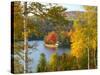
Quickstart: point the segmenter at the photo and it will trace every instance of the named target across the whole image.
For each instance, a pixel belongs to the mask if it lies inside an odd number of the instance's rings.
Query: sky
[[[83,5],[70,4],[58,3],[55,4],[65,7],[66,9],[67,7],[67,11],[85,11],[85,8],[84,10]],[[41,4],[48,5],[48,3],[47,3],[43,3]],[[53,3],[52,2],[52,4],[53,4]]]
[[[78,5],[68,4],[58,4],[60,5],[68,9],[66,10],[69,11],[85,11],[85,10],[82,5]]]

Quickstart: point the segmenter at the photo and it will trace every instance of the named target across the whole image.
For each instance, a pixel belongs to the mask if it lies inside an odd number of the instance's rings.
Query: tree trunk
[[[89,60],[90,56],[89,55],[89,48],[87,48],[88,52],[88,70],[90,66]]]
[[[24,58],[25,63],[24,66],[24,73],[27,73],[28,71],[28,43],[27,34],[28,36],[27,29],[27,2],[24,2],[24,55],[25,53]]]

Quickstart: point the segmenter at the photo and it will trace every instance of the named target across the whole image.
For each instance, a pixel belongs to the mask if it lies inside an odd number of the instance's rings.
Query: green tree
[[[65,15],[66,13],[66,9],[61,6],[57,5],[54,5],[56,6],[52,6],[49,10],[48,8],[48,13],[47,14],[48,18],[53,24],[53,26],[55,26],[53,30],[54,30],[59,33],[60,31],[65,30],[66,27],[68,23],[67,18]]]
[[[37,72],[46,72],[47,70],[47,64],[46,60],[45,55],[44,53],[41,53],[40,58],[40,60],[37,68]]]
[[[58,63],[57,64],[58,60],[57,62],[58,57],[56,53],[55,53],[53,54],[52,54],[50,58],[49,65],[50,71],[57,71],[57,67]]]
[[[63,53],[60,57],[59,62],[60,60],[60,64],[58,65],[62,68],[59,70],[71,70],[78,69],[77,61],[76,57],[69,54]]]

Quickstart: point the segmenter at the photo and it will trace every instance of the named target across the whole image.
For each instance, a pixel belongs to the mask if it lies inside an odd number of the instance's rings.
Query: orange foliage
[[[55,44],[57,41],[57,34],[53,31],[49,33],[48,34],[45,38],[45,43],[51,44]]]

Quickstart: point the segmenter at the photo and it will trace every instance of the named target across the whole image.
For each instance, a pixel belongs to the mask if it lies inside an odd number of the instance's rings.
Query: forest
[[[24,68],[24,63],[26,63],[26,71],[27,73],[40,72],[62,71],[73,70],[93,69],[95,69],[97,68],[97,7],[95,6],[86,6],[82,5],[85,11],[70,11],[69,13],[68,9],[58,4],[54,3],[50,3],[44,4],[46,3],[32,2],[27,2],[27,6],[26,13],[24,11],[24,2],[16,1],[15,1],[10,4],[12,5],[11,8],[11,15],[13,15],[13,23],[14,37],[12,37],[14,42],[13,47],[14,45],[14,54],[12,54],[12,58],[14,63],[14,73],[24,73],[25,71],[24,72],[25,66]],[[24,38],[26,36],[28,42],[27,47],[27,59],[25,62],[24,57]],[[27,23],[26,29],[26,33],[25,30],[24,23]],[[34,59],[32,59],[36,57],[40,57],[39,58],[38,60]],[[39,54],[35,54],[37,50]],[[34,53],[34,56],[31,55],[31,53]],[[39,47],[41,46],[45,46],[43,48]],[[37,63],[35,64],[35,61],[39,62]],[[26,15],[26,21],[25,18],[25,13]],[[41,49],[45,49],[46,50],[41,50]],[[37,64],[37,66],[34,66],[33,65],[35,65]],[[38,43],[36,42],[41,41]],[[32,43],[31,45],[30,42],[32,42]],[[55,50],[52,52],[50,51]],[[39,51],[40,49],[41,51],[41,52]],[[50,54],[49,55],[49,56],[46,55]],[[29,65],[32,64],[32,65],[33,66]],[[33,43],[34,42],[35,40],[35,43]],[[42,40],[42,44],[41,42]]]

